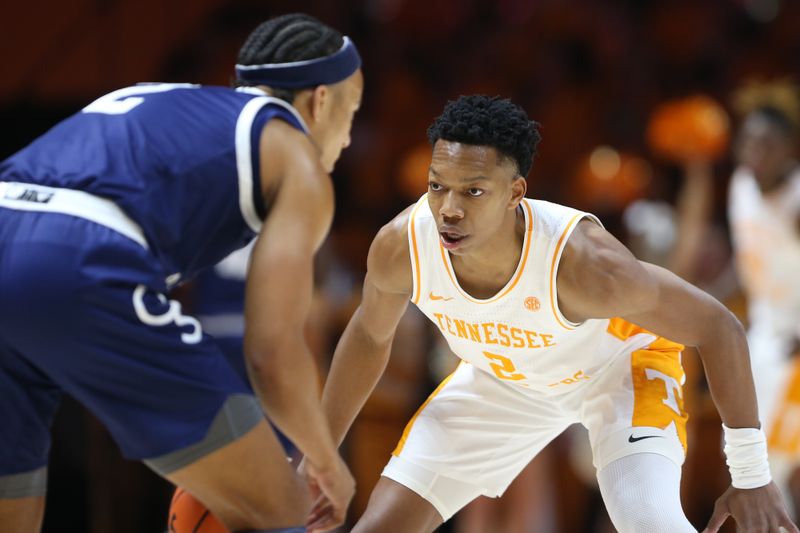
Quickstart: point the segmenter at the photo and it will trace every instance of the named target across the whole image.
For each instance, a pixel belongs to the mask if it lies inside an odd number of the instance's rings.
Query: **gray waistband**
[[[144,463],[152,469],[163,476],[190,464],[204,456],[236,440],[251,430],[260,421],[265,419],[258,400],[254,396],[246,394],[233,394],[227,398],[216,415],[206,435],[201,441],[183,448],[158,457],[145,459]]]
[[[141,227],[112,201],[82,191],[15,182],[0,182],[0,207],[29,211],[50,212],[65,214],[86,219],[107,227],[129,238],[147,249],[148,245]]]
[[[7,475],[0,475],[0,499],[6,499],[36,497],[45,495],[47,486],[47,466],[32,471]]]

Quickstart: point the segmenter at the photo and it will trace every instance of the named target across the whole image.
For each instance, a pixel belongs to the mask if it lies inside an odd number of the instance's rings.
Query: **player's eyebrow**
[[[469,177],[462,179],[462,182],[470,183],[478,181],[490,181],[489,177],[482,175],[477,175],[475,176]],[[429,169],[429,173],[436,177],[441,177],[439,173],[431,166]]]

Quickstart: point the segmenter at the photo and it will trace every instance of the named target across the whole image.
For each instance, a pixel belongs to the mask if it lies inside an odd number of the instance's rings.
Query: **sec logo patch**
[[[539,299],[533,296],[528,296],[524,301],[524,307],[530,311],[538,311],[540,308],[540,304]]]

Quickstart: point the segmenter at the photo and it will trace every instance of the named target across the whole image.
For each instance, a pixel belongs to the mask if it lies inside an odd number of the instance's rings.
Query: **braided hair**
[[[335,53],[342,47],[344,40],[340,33],[311,16],[299,13],[295,13],[275,17],[260,24],[249,36],[240,50],[237,62],[241,65],[254,65],[272,63],[285,63],[313,59],[327,56]],[[271,94],[290,103],[294,101],[296,90],[272,87]],[[237,81],[237,86],[252,85],[247,82]]]

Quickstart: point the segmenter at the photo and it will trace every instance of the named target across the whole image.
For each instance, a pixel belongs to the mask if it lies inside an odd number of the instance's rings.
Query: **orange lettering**
[[[541,348],[542,346],[536,343],[535,338],[537,335],[537,333],[529,330],[524,330],[528,343],[528,347],[531,348]]]
[[[466,325],[464,320],[453,319],[456,329],[457,336],[461,338],[467,338]]]
[[[439,324],[440,329],[444,332],[445,328],[444,324],[442,320],[443,316],[441,313],[434,313],[434,315],[436,318]]]
[[[445,318],[447,326],[447,330],[450,334],[455,336],[456,335],[454,331],[452,330],[451,325],[452,324],[451,320],[449,316],[445,315]]]
[[[490,329],[495,324],[491,323],[482,323],[483,330],[485,335],[485,344],[496,344],[498,343],[497,339],[493,338]]]
[[[507,347],[510,346],[510,338],[508,334],[508,325],[502,323],[498,323],[496,327],[497,327],[497,332],[500,337],[500,344]]]
[[[550,341],[553,337],[553,335],[547,334],[539,334],[539,337],[542,339],[544,348],[545,347],[553,346],[557,343],[550,342]]]
[[[511,336],[514,341],[513,347],[517,348],[521,348],[525,346],[525,340],[522,336],[522,330],[513,326],[510,330]]]
[[[481,341],[479,326],[478,324],[468,323],[467,322],[467,326],[469,330],[470,340],[480,343]]]

